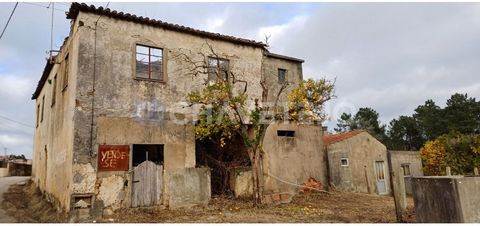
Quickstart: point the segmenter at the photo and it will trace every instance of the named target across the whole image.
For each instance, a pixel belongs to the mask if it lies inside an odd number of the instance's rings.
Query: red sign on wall
[[[98,171],[128,171],[129,167],[129,145],[99,145],[98,160]]]

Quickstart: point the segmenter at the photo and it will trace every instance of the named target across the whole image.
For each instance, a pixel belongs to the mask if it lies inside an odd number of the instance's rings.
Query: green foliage
[[[445,170],[447,166],[451,167],[452,173],[461,175],[473,172],[473,167],[480,167],[480,135],[466,135],[456,132],[452,132],[446,135],[443,135],[434,140],[426,142],[424,146],[420,151],[420,154],[422,158],[424,167],[424,173],[427,175],[445,175]]]
[[[309,79],[300,83],[299,86],[292,90],[288,97],[288,106],[289,120],[298,122],[302,122],[325,121],[326,116],[324,112],[324,103],[334,97],[334,82],[328,80],[324,78],[317,80]]]
[[[390,122],[389,131],[387,132],[388,136],[388,140],[387,145],[390,149],[395,150],[419,150],[422,146],[424,142],[421,132],[417,124],[417,122],[413,117],[407,116],[401,116],[397,119],[394,119]]]
[[[218,144],[222,147],[237,134],[244,136],[239,129],[243,124],[242,117],[245,113],[247,95],[243,94],[233,95],[232,86],[226,82],[219,81],[206,87],[200,91],[189,93],[187,99],[191,104],[202,104],[200,111],[199,119],[195,128],[195,132],[196,138],[200,140],[209,139]]]
[[[350,114],[343,113],[338,121],[337,127],[334,131],[341,132],[345,132],[354,130],[361,129],[368,131],[371,135],[375,137],[381,141],[386,141],[385,130],[385,125],[381,125],[379,119],[379,115],[376,111],[371,108],[367,107],[362,107],[364,108],[360,108],[353,118]]]

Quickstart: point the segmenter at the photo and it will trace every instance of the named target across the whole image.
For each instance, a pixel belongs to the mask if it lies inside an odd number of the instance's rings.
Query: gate
[[[377,189],[379,194],[383,194],[387,193],[386,187],[385,174],[384,165],[384,161],[375,161],[375,169]]]
[[[145,161],[133,169],[133,173],[132,194],[132,207],[140,207],[158,205],[162,205],[162,191],[163,183],[162,179],[163,175],[163,165],[158,165],[150,161]]]

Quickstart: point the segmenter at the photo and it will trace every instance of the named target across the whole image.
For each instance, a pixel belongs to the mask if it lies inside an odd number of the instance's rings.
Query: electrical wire
[[[14,120],[4,116],[0,115],[0,118],[3,118],[5,120],[19,124],[19,125],[23,125],[23,126],[31,128],[36,128],[32,126],[18,121]]]
[[[47,9],[51,8],[49,7],[51,6],[47,6],[34,3],[30,2],[23,2],[21,3],[26,4],[39,7]],[[64,9],[66,10],[63,10],[58,8],[52,7],[53,9],[61,12],[65,12],[69,10]]]
[[[9,17],[9,19],[8,19],[6,24],[0,36],[0,40],[3,36],[5,31],[8,26],[11,19],[18,5],[18,3],[17,1]]]

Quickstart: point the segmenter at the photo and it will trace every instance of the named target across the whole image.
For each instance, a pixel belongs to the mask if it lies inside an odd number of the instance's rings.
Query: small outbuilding
[[[399,175],[401,169],[403,173],[405,181],[405,188],[406,194],[412,195],[412,177],[419,177],[425,175],[423,174],[422,161],[420,155],[418,151],[397,151],[389,150],[388,152],[390,156],[391,162],[391,167],[393,171],[394,175]]]
[[[329,178],[330,186],[335,189],[345,191],[379,194],[389,194],[391,190],[390,186],[386,146],[379,141],[367,132],[362,130],[351,131],[351,132],[336,134],[326,134],[323,138],[328,159]]]

